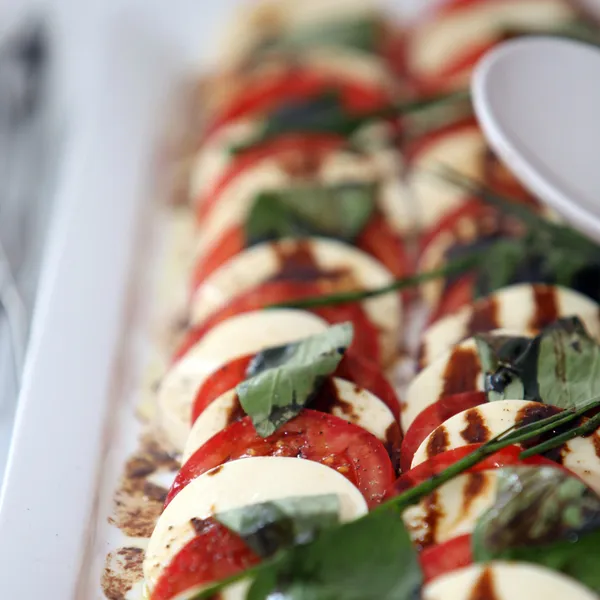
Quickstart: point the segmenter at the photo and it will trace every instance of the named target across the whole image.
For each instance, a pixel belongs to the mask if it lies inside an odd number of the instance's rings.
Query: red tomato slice
[[[377,365],[361,357],[345,355],[333,375],[351,381],[361,388],[368,390],[385,403],[398,421],[400,412],[400,404],[394,390]],[[192,424],[211,402],[224,393],[234,388],[245,379],[247,369],[254,355],[248,355],[233,360],[210,375],[199,389],[195,399],[192,411]]]
[[[418,159],[419,155],[427,151],[433,146],[437,145],[440,141],[447,137],[462,133],[468,133],[472,131],[480,131],[477,121],[472,116],[452,123],[436,129],[416,139],[409,144],[406,149],[406,159],[409,165]]]
[[[374,436],[363,429],[334,416],[305,408],[301,414],[281,427],[271,436],[263,438],[257,434],[249,417],[233,423],[206,442],[181,468],[166,499],[165,507],[193,479],[215,467],[229,461],[254,456],[283,456],[301,458],[325,464],[342,474],[358,488],[371,508],[379,504],[385,492],[393,482],[394,472],[389,456],[383,444]]]
[[[397,278],[407,277],[412,271],[412,266],[403,241],[398,234],[394,232],[385,218],[381,213],[376,213],[370,220],[365,228],[361,233],[356,240],[355,245],[360,249],[374,257],[382,264]]]
[[[195,423],[196,420],[209,405],[221,395],[234,388],[240,383],[245,380],[247,368],[255,355],[251,354],[235,359],[227,363],[212,373],[204,382],[197,392],[192,409],[191,424]]]
[[[424,578],[424,584],[440,576],[455,570],[472,565],[471,534],[465,534],[449,540],[443,543],[434,545],[425,549],[420,553],[419,558]]]
[[[298,133],[282,135],[235,155],[215,184],[197,203],[197,213],[199,220],[206,218],[228,185],[243,173],[263,161],[277,156],[284,164],[294,165],[310,156],[310,160],[318,164],[329,154],[341,148],[345,142],[343,137],[331,134],[307,133]]]
[[[463,411],[480,405],[488,401],[485,392],[469,391],[468,392],[446,396],[423,410],[412,423],[405,434],[401,449],[401,459],[400,464],[402,473],[409,471],[416,451],[427,436],[435,429],[451,417]]]
[[[429,319],[429,325],[440,319],[448,315],[453,314],[459,310],[464,306],[474,301],[474,290],[476,275],[465,275],[448,286],[444,291],[439,303]]]
[[[397,278],[406,277],[409,271],[409,261],[402,240],[392,230],[381,214],[375,214],[370,220],[363,231],[356,240],[356,246],[379,261]],[[192,278],[192,293],[215,270],[234,256],[243,251],[246,245],[245,233],[243,225],[236,225],[222,233],[220,237],[197,263]]]
[[[208,332],[215,325],[235,315],[263,308],[272,304],[321,295],[328,292],[324,282],[314,281],[287,281],[283,280],[267,282],[255,287],[231,300],[228,304],[208,318],[204,323],[188,331],[187,335],[175,353],[174,360],[178,360]],[[378,332],[365,313],[361,305],[356,303],[318,307],[310,310],[330,323],[339,323],[351,321],[354,327],[354,340],[349,350],[349,354],[357,354],[365,357],[370,360],[377,362],[380,356],[379,349]]]
[[[192,274],[191,289],[192,295],[197,289],[210,274],[230,259],[244,250],[246,242],[244,228],[240,226],[235,226],[226,230],[201,258],[197,261]]]
[[[444,452],[424,462],[407,472],[401,475],[387,492],[385,498],[392,498],[422,482],[433,477],[448,467],[480,447],[483,444],[471,444]],[[520,465],[542,465],[562,468],[556,463],[541,456],[535,456],[522,460],[518,458],[523,449],[513,444],[488,457],[471,468],[466,472],[476,472],[509,466]]]
[[[334,90],[339,93],[343,106],[351,113],[368,112],[389,104],[391,100],[389,91],[381,87],[363,84],[356,81],[345,80],[337,76],[305,68],[296,67],[270,77],[260,77],[246,83],[217,114],[208,129],[210,133],[233,120],[254,115],[272,110],[286,102],[304,99],[320,95],[324,90]]]
[[[179,594],[196,586],[224,579],[244,570],[260,562],[260,558],[249,548],[241,538],[213,519],[209,518],[195,524],[197,530],[202,526],[201,533],[185,545],[177,554],[163,572],[151,596],[151,600],[170,600]]]

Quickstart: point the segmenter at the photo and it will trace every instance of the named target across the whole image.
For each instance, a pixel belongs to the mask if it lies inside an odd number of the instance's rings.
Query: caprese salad
[[[593,25],[567,0],[449,0],[418,23],[401,28],[367,0],[267,1],[253,5],[232,27],[219,71],[205,86],[204,125],[191,165],[188,203],[198,231],[188,282],[188,326],[156,391],[156,423],[181,464],[146,550],[143,567],[147,600],[253,599],[370,600],[523,600],[533,598],[588,600],[600,598],[597,551],[600,537],[600,248],[561,222],[528,194],[490,151],[473,117],[463,114],[469,73],[479,55],[506,37],[534,32],[593,35]],[[425,305],[431,316],[420,340],[414,375],[400,399],[389,378],[415,314]],[[435,119],[418,118],[433,107]]]

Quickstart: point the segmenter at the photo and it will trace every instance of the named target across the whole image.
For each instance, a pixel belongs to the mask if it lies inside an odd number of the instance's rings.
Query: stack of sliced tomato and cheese
[[[596,598],[600,590],[589,552],[600,539],[600,433],[596,432],[600,315],[594,277],[600,263],[600,249],[548,216],[491,154],[473,119],[455,121],[454,93],[438,106],[435,126],[419,115],[419,98],[461,89],[478,55],[507,36],[534,30],[561,31],[581,17],[570,4],[556,0],[455,0],[404,32],[367,1],[278,2],[255,5],[230,29],[222,70],[207,83],[204,135],[193,162],[189,196],[199,232],[189,284],[189,326],[157,391],[158,423],[182,463],[148,546],[143,568],[150,600],[212,598],[415,599]],[[385,375],[396,362],[418,290],[432,313],[419,347],[419,370],[401,401]],[[449,170],[433,177],[428,171],[441,162]]]

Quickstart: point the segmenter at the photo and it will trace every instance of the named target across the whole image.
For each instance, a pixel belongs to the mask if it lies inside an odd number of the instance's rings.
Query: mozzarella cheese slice
[[[410,208],[399,182],[398,154],[393,150],[383,150],[370,155],[361,155],[344,151],[333,152],[323,160],[314,178],[315,182],[331,185],[355,182],[381,182],[381,189],[377,199],[381,210],[395,230],[399,232],[407,231],[412,225]],[[300,181],[286,172],[276,156],[264,160],[243,172],[224,189],[215,205],[204,221],[196,250],[196,258],[201,257],[219,241],[224,232],[235,226],[242,226],[258,194],[270,190],[284,189],[290,186],[306,184],[307,180]]]
[[[338,472],[318,463],[294,458],[276,457],[252,457],[229,462],[203,474],[188,484],[170,503],[160,517],[148,545],[143,566],[145,582],[151,592],[162,572],[181,549],[196,536],[192,520],[207,518],[214,514],[253,504],[289,497],[337,494],[340,500],[340,518],[342,522],[354,519],[368,512],[366,502],[357,488]]]
[[[391,284],[394,278],[379,262],[363,252],[339,241],[317,238],[309,238],[305,240],[284,240],[279,242],[259,244],[244,251],[227,262],[211,274],[197,290],[193,298],[191,308],[192,323],[200,323],[236,296],[277,276],[281,267],[280,257],[290,255],[295,249],[300,248],[310,253],[316,265],[323,271],[347,271],[349,281],[355,282],[359,289],[370,289],[382,287]],[[389,364],[395,356],[401,321],[401,300],[397,293],[393,292],[365,300],[362,304],[368,317],[379,330],[381,354],[384,363]]]
[[[430,19],[417,26],[413,33],[409,38],[408,57],[411,70],[420,78],[436,77],[461,54],[495,40],[508,29],[521,29],[533,31],[547,30],[561,23],[568,22],[576,16],[569,3],[562,0],[496,0],[485,2],[476,2],[461,10],[456,10],[436,18]],[[463,82],[468,83],[468,73],[459,73],[460,77],[448,77],[449,81],[457,85]]]
[[[420,355],[420,366],[424,367],[462,340],[477,332],[484,332],[499,328],[521,331],[523,335],[534,335],[542,328],[562,317],[577,316],[581,319],[590,335],[596,339],[600,338],[600,308],[597,303],[576,291],[564,287],[535,284],[518,284],[506,287],[433,323],[423,334]]]
[[[553,407],[542,403],[522,400],[503,400],[490,402],[457,414],[438,427],[424,440],[415,453],[412,464],[413,468],[432,457],[445,451],[464,446],[471,443],[484,443],[524,420],[528,422],[544,418],[553,414]],[[600,430],[596,430],[591,436],[574,438],[553,451],[556,460],[583,481],[596,492],[600,494]]]
[[[484,391],[484,376],[478,354],[475,339],[471,337],[459,343],[450,350],[437,357],[414,377],[410,383],[403,398],[401,418],[403,429],[406,432],[417,416],[429,406],[439,401],[444,396],[452,395],[470,391]],[[522,332],[500,329],[487,332],[493,335],[523,336]]]
[[[303,49],[301,56],[296,58],[296,65],[304,70],[322,75],[324,81],[330,80],[334,86],[337,81],[351,83],[379,90],[394,98],[399,92],[398,82],[384,61],[375,55],[351,48],[316,46],[309,49]],[[208,116],[219,112],[231,99],[243,93],[248,84],[261,79],[265,80],[289,70],[291,66],[289,57],[280,54],[261,58],[260,63],[219,71],[217,76],[210,80],[210,93],[203,97],[204,103],[202,108]]]
[[[485,564],[477,564],[451,572],[436,579],[424,587],[422,600],[473,600],[477,599],[504,600],[530,600],[534,598],[543,598],[547,600],[597,600],[598,596],[578,582],[558,572],[534,564],[514,562],[494,561]]]
[[[497,471],[489,471],[462,474],[449,481],[419,503],[406,509],[403,514],[403,519],[414,543],[422,548],[441,543],[462,535],[472,533],[478,520],[495,502],[498,484]]]
[[[435,226],[443,217],[459,207],[466,199],[465,192],[434,175],[441,166],[447,166],[473,179],[481,179],[486,143],[480,131],[475,127],[465,127],[439,138],[436,142],[429,145],[411,161],[407,184],[417,212],[417,226],[422,230],[427,230]]]
[[[329,413],[364,428],[375,436],[386,446],[392,428],[397,434],[399,440],[399,427],[388,407],[376,396],[350,382],[340,378],[332,378],[335,400],[332,405]],[[182,463],[186,462],[202,445],[217,433],[226,427],[232,420],[232,415],[237,414],[240,407],[235,388],[223,394],[213,401],[200,415],[194,424],[187,441],[183,455]]]
[[[284,309],[266,311],[254,311],[235,316],[219,324],[213,328],[177,362],[173,364],[163,379],[158,390],[157,403],[160,424],[171,444],[179,451],[183,450],[190,430],[191,407],[196,393],[206,378],[221,366],[235,358],[254,353],[266,348],[293,342],[322,332],[328,327],[327,323],[315,315],[304,311]]]
[[[438,427],[424,440],[415,453],[411,467],[414,467],[442,452],[474,443],[485,443],[531,415],[536,415],[542,418],[550,416],[553,407],[537,402],[521,400],[503,400],[490,402],[462,412],[452,417]]]

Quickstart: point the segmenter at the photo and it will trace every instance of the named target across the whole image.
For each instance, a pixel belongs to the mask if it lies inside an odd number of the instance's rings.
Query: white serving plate
[[[59,53],[63,57],[62,92],[72,120],[65,168],[62,175],[42,279],[5,483],[0,501],[0,597],[13,600],[100,600],[104,598],[99,582],[107,550],[120,544],[122,536],[107,523],[117,479],[128,455],[135,447],[140,427],[134,415],[143,365],[148,357],[148,325],[163,234],[164,201],[156,175],[156,150],[170,112],[176,104],[174,95],[185,75],[213,59],[214,41],[241,0],[205,1],[201,0],[108,2],[96,5],[64,1],[56,20],[61,34]],[[419,1],[389,2],[394,10],[411,11]]]

